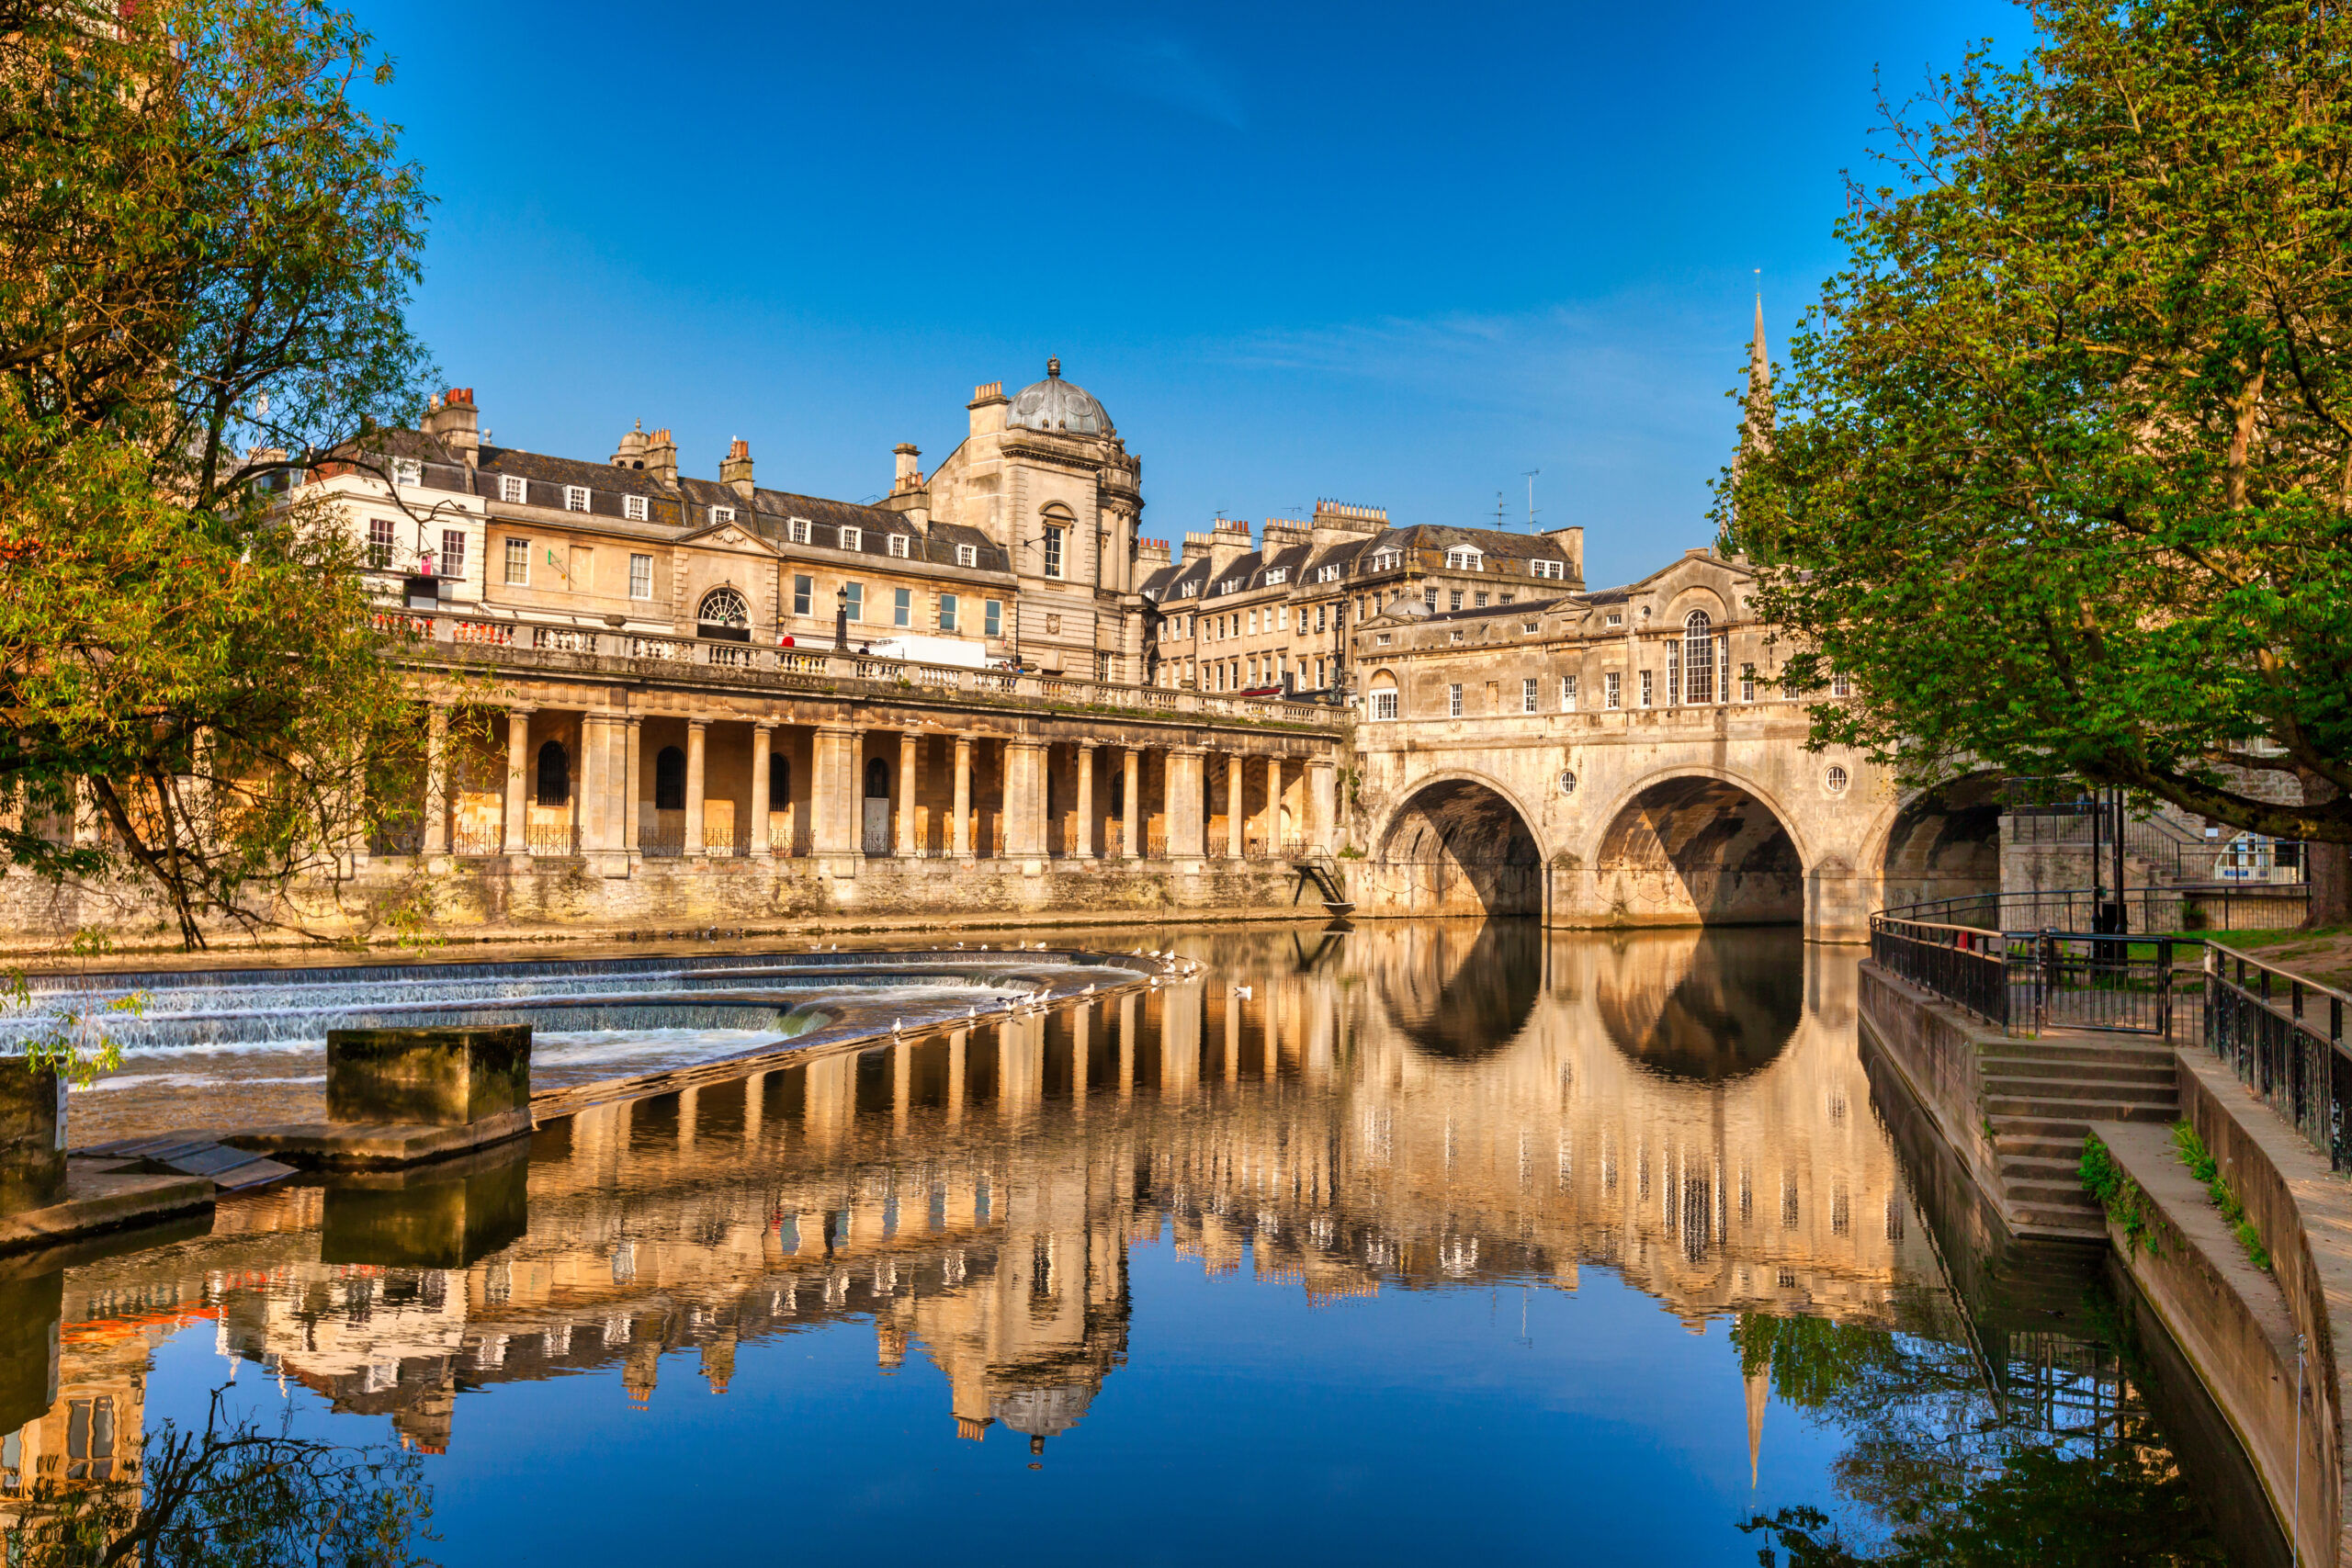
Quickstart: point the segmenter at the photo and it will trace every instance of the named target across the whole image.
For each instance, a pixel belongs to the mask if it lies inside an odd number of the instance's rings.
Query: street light
[[[847,611],[849,600],[846,583],[837,588],[836,600],[836,651],[846,652],[846,637]]]

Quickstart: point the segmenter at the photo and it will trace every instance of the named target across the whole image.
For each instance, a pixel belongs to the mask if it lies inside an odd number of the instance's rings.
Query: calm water
[[[20,1266],[0,1292],[9,1374],[0,1459],[16,1479],[92,1474],[164,1421],[201,1424],[209,1400],[343,1444],[402,1444],[422,1456],[444,1562],[682,1562],[952,1553],[973,1562],[1451,1562],[1495,1552],[1600,1564],[1904,1561],[2184,1562],[2283,1560],[2209,1410],[2091,1254],[1996,1248],[1965,1186],[1856,1045],[1853,954],[1770,931],[1572,938],[1500,924],[1139,935],[1205,960],[1202,981],[906,1047],[825,1053],[738,1083],[604,1109],[542,1128],[528,1146],[457,1170],[286,1189],[224,1204],[203,1233],[133,1251]],[[58,1323],[58,1393],[45,1387],[47,1317]]]

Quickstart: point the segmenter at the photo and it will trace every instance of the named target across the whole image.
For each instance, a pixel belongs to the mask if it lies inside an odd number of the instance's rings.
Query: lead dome
[[[1048,359],[1046,378],[1025,389],[1013,399],[1007,414],[1007,427],[1089,435],[1106,435],[1113,433],[1112,422],[1100,402],[1081,388],[1061,378],[1058,357]]]

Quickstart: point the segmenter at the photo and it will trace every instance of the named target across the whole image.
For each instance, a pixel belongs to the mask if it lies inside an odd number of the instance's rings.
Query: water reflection
[[[1321,1303],[1515,1283],[1577,1291],[1586,1269],[1629,1282],[1696,1333],[1729,1321],[1733,1346],[1690,1341],[1747,1408],[1747,1476],[1756,1481],[1774,1404],[1848,1430],[1846,1540],[1883,1545],[1901,1524],[1905,1465],[1951,1462],[1996,1427],[2065,1443],[2070,1398],[2136,1421],[2130,1451],[2170,1466],[2128,1371],[2083,1315],[2081,1269],[2042,1284],[2075,1316],[2033,1318],[1949,1288],[1960,1232],[1924,1224],[1913,1192],[1950,1197],[1949,1184],[1899,1148],[1852,1034],[1853,960],[1767,931],[1547,939],[1523,924],[1185,936],[1204,980],[868,1051],[825,1054],[728,1083],[592,1111],[543,1127],[526,1148],[397,1179],[341,1179],[223,1204],[205,1235],[63,1269],[48,1306],[3,1300],[17,1408],[49,1407],[9,1441],[11,1456],[96,1453],[96,1400],[109,1399],[115,1447],[138,1427],[147,1348],[200,1324],[221,1356],[310,1390],[338,1413],[380,1419],[422,1451],[464,1455],[472,1391],[582,1374],[616,1381],[628,1406],[660,1413],[683,1378],[723,1394],[745,1355],[779,1352],[788,1337],[857,1324],[881,1370],[935,1366],[944,1394],[899,1460],[1005,1428],[1032,1451],[1089,1441],[1089,1414],[1118,1382],[1136,1325],[1178,1309],[1137,1295],[1132,1249],[1168,1238],[1209,1278],[1248,1279]],[[75,1398],[93,1403],[81,1441],[49,1430]],[[1717,1560],[1753,1562],[1757,1544],[1725,1524]],[[20,1373],[60,1344],[54,1393]],[[1682,1478],[1668,1466],[1645,1505],[1672,1510]],[[1421,1353],[1403,1328],[1379,1353],[1407,1365]],[[561,1482],[559,1444],[532,1461],[543,1485]]]

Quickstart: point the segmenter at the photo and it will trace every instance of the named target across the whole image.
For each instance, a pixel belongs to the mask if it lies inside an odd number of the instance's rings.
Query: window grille
[[[787,539],[788,543],[805,545],[811,541],[812,522],[804,518],[789,518],[786,525]]]
[[[813,613],[813,579],[810,575],[801,574],[793,578],[793,613],[796,616],[806,617]]]
[[[736,507],[714,505],[710,510],[710,520],[715,525],[734,523],[737,518]]]
[[[503,503],[524,503],[527,502],[527,480],[519,476],[503,475],[500,479],[500,499]]]
[[[564,489],[565,509],[571,512],[584,513],[590,511],[590,491],[586,487],[567,485]]]
[[[647,521],[649,513],[647,498],[640,495],[628,495],[624,497],[624,518],[632,521]]]
[[[897,627],[907,628],[911,626],[911,611],[912,591],[907,588],[897,588],[893,593],[892,625]]]
[[[1002,601],[990,599],[984,602],[984,636],[993,638],[1002,637]]]
[[[1681,658],[1684,665],[1685,701],[1692,705],[1711,705],[1716,701],[1716,669],[1715,640],[1710,617],[1704,610],[1692,610],[1685,618]]]
[[[1575,675],[1560,677],[1560,706],[1562,712],[1574,712],[1577,709],[1578,689],[1578,680]]]
[[[1564,580],[1566,562],[1559,560],[1537,558],[1530,561],[1531,574],[1539,579]]]
[[[1654,705],[1654,671],[1645,670],[1639,672],[1640,706],[1646,709]]]
[[[1455,717],[1464,716],[1464,686],[1459,682],[1450,684],[1448,690],[1448,707],[1449,716]]]
[[[1449,570],[1483,571],[1483,557],[1480,551],[1471,547],[1455,547],[1449,549],[1446,556],[1446,564]]]
[[[1850,782],[1848,771],[1842,765],[1831,764],[1825,773],[1825,784],[1828,793],[1834,795],[1843,795]]]
[[[650,600],[652,595],[652,556],[644,554],[632,554],[629,558],[629,595],[632,599]]]
[[[962,568],[972,568],[977,566],[977,547],[967,544],[960,544],[956,547],[956,564]]]
[[[908,557],[910,542],[908,536],[901,535],[892,535],[888,537],[887,551],[891,558],[904,558]]]
[[[1623,692],[1623,681],[1622,672],[1611,671],[1604,675],[1604,707],[1609,710],[1618,710],[1622,708]]]
[[[384,519],[371,519],[368,525],[368,561],[370,568],[379,570],[388,570],[392,564],[395,544],[395,530],[393,522]]]
[[[1268,570],[1265,575],[1264,581],[1267,586],[1277,585],[1286,582],[1289,570],[1285,568],[1275,568]]]
[[[391,465],[393,483],[400,486],[412,487],[422,485],[423,478],[423,464],[421,460],[411,458],[395,458]]]
[[[526,538],[509,537],[504,540],[503,566],[505,584],[517,586],[527,585],[529,581],[530,544]]]
[[[843,526],[838,530],[839,547],[845,551],[862,551],[862,528]]]
[[[938,596],[939,627],[943,632],[952,632],[957,630],[958,601],[956,594],[944,593]]]
[[[1623,623],[1623,616],[1621,612],[1611,611],[1605,614],[1604,625],[1612,627],[1622,626]]]
[[[466,573],[467,536],[463,529],[444,529],[441,536],[442,547],[438,562],[438,573],[445,577],[462,579]]]
[[[1058,579],[1063,576],[1063,557],[1065,530],[1059,527],[1048,526],[1044,531],[1044,572],[1046,577]]]
[[[1375,690],[1372,694],[1372,716],[1375,721],[1394,720],[1398,717],[1399,694],[1394,688]]]
[[[1449,594],[1449,602],[1448,606],[1450,611],[1458,612],[1464,608],[1464,593],[1460,590],[1452,590]]]
[[[1522,713],[1534,714],[1539,711],[1539,681],[1535,678],[1531,677],[1522,679]]]

